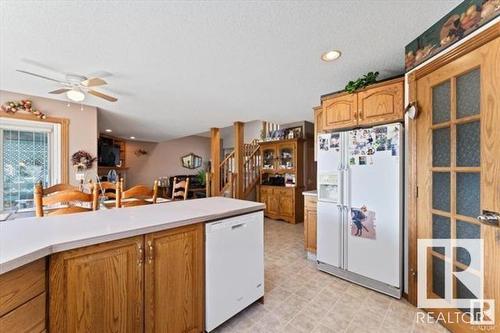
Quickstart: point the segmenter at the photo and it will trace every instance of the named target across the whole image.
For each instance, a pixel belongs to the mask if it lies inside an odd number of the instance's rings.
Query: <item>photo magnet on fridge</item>
[[[325,151],[329,151],[329,146],[330,144],[328,138],[323,136],[319,138],[319,149]]]
[[[357,237],[365,238],[370,239],[376,239],[376,234],[375,215],[376,215],[374,211],[369,211],[364,204],[361,208],[351,208],[350,220],[351,228],[351,235]]]
[[[338,133],[333,133],[332,135],[331,133],[330,144],[330,148],[332,149],[336,149],[336,151],[339,151],[340,149],[340,134]]]

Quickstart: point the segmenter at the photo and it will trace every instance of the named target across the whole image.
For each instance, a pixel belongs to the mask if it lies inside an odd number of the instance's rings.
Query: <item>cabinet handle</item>
[[[357,120],[358,118],[358,112],[356,111],[354,111],[354,120]]]
[[[359,112],[359,120],[362,120],[363,118],[363,110],[362,108]]]
[[[143,250],[142,243],[138,243],[137,245],[138,247],[138,258],[137,262],[138,266],[141,266],[143,262]]]
[[[151,264],[153,260],[153,248],[152,241],[148,241],[149,254],[148,257],[148,263]]]

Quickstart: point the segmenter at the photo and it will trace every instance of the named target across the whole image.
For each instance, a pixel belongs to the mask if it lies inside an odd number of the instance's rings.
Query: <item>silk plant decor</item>
[[[354,81],[349,81],[345,88],[345,90],[349,93],[353,93],[358,90],[364,88],[369,85],[375,83],[379,74],[379,72],[370,72]]]

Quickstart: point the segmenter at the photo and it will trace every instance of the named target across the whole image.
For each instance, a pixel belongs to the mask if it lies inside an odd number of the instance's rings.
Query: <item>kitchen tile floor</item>
[[[338,332],[393,332],[397,333],[412,332],[448,332],[440,324],[416,324],[415,315],[419,310],[403,300],[397,300],[337,278],[317,270],[313,262],[306,259],[303,247],[303,224],[294,225],[283,222],[265,219],[265,304],[255,303],[231,319],[216,330],[217,333],[235,332],[263,332],[267,333],[282,332],[313,332],[317,333]]]

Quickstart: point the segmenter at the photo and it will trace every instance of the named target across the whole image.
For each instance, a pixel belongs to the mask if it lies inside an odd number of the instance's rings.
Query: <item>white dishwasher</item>
[[[205,224],[206,240],[205,286],[206,290],[206,331],[211,331],[260,298],[264,296],[264,271],[263,212],[262,211],[221,220]]]

